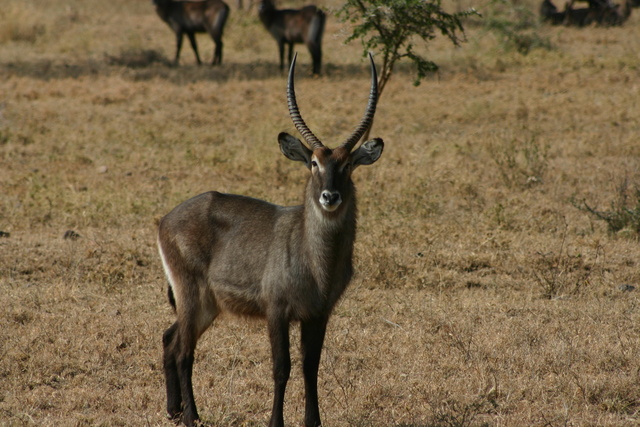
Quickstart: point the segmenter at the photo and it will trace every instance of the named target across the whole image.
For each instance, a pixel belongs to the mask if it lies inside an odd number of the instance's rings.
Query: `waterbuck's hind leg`
[[[166,383],[167,401],[167,414],[168,418],[178,423],[182,410],[182,398],[178,373],[175,354],[175,349],[176,333],[178,326],[176,321],[171,327],[167,329],[163,335],[164,358],[163,363]]]
[[[164,358],[164,363],[167,397],[167,413],[169,418],[177,422],[181,421],[188,427],[192,426],[199,419],[193,393],[192,380],[192,373],[194,360],[195,340],[192,333],[186,332],[183,324],[177,321],[163,334]]]
[[[289,323],[286,319],[278,318],[272,319],[271,317],[268,321],[268,329],[272,352],[273,373],[274,387],[273,408],[269,427],[284,427],[284,421],[283,412],[285,391],[288,380],[290,376],[291,365],[289,343]]]
[[[303,371],[305,386],[305,427],[319,427],[321,424],[318,402],[317,381],[321,352],[326,331],[327,322],[327,318],[319,318],[301,322],[301,348],[303,363]]]
[[[213,23],[211,23],[207,26],[207,30],[213,40],[215,45],[214,50],[214,54],[212,62],[212,65],[218,65],[222,63],[223,43],[222,38],[225,24],[228,18],[229,12],[229,7],[225,4],[218,12]]]
[[[218,57],[219,53],[218,52],[219,44],[218,46],[217,42],[214,42],[215,46],[214,47],[213,58],[211,64],[213,66],[219,64]]]
[[[192,375],[197,334],[192,333],[193,328],[188,328],[178,320],[163,334],[164,358],[164,366],[167,396],[167,411],[168,417],[176,422],[182,421],[188,427],[195,425],[199,418],[194,398],[192,382]]]
[[[194,359],[194,344],[193,348],[183,349],[177,359],[177,367],[179,375],[182,400],[182,422],[188,427],[193,427],[199,418],[194,398],[192,380],[192,375]]]
[[[222,55],[223,43],[221,37],[219,37],[213,36],[214,44],[215,45],[214,50],[213,56],[212,65],[218,65],[222,63]]]
[[[312,62],[313,72],[314,75],[320,75],[321,71],[322,55],[321,45],[317,44],[314,42],[308,42],[307,46],[312,58]]]
[[[195,348],[198,338],[211,323],[215,317],[215,312],[208,318],[204,325],[198,325],[196,319],[204,319],[198,306],[190,310],[185,310],[184,306],[178,304],[176,310],[178,319],[163,335],[164,356],[163,360],[165,374],[167,397],[167,411],[168,417],[176,422],[182,421],[188,427],[193,426],[199,419],[194,397],[192,381]],[[184,301],[184,295],[177,302]]]

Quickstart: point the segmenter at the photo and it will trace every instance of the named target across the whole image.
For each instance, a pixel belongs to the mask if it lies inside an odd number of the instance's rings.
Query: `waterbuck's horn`
[[[352,134],[342,145],[347,151],[351,151],[355,145],[360,139],[371,125],[374,117],[378,96],[378,85],[376,67],[371,53],[369,53],[369,57],[371,64],[371,70],[372,78],[369,99],[364,116],[359,125]]]
[[[324,146],[320,140],[312,133],[302,118],[296,101],[294,85],[294,73],[297,55],[296,51],[291,64],[288,77],[287,92],[287,99],[290,116],[297,130],[308,144],[314,149],[323,148]]]

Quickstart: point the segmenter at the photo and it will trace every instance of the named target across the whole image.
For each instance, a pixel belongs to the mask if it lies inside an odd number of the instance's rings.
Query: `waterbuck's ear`
[[[369,165],[373,163],[379,159],[383,151],[384,143],[381,138],[375,138],[364,143],[359,147],[351,154],[352,164],[354,168],[360,165]]]
[[[278,136],[279,145],[282,153],[290,160],[301,161],[309,168],[311,167],[311,159],[312,151],[308,148],[298,139],[282,131]]]

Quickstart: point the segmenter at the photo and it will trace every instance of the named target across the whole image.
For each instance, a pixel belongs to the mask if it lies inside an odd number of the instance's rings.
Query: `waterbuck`
[[[207,32],[213,40],[215,45],[212,61],[212,65],[221,64],[223,46],[222,37],[225,24],[229,14],[229,7],[223,0],[153,0],[158,16],[169,25],[176,35],[176,52],[174,62],[178,66],[184,33],[188,36],[198,64],[202,64],[198,50],[195,34]]]
[[[299,10],[289,9],[277,10],[272,0],[262,0],[259,4],[259,17],[265,27],[275,39],[278,45],[280,64],[280,71],[284,70],[284,57],[285,43],[288,47],[288,63],[292,63],[293,45],[299,43],[305,43],[311,55],[314,75],[319,75],[321,71],[322,55],[322,40],[326,17],[324,12],[313,5],[306,6]]]
[[[614,3],[610,0],[588,0],[589,8],[573,8],[574,1],[572,0],[566,3],[565,10],[566,19],[563,24],[570,26],[586,26],[595,23],[602,26],[620,26],[628,19],[631,13],[631,6],[628,0],[623,6]]]
[[[370,126],[374,116],[378,94],[375,64],[370,56],[372,77],[368,104],[363,119],[346,142],[333,149],[326,147],[309,129],[302,118],[297,105],[294,87],[295,56],[289,72],[287,91],[289,112],[295,126],[309,146],[285,132],[278,134],[279,148],[288,159],[302,162],[310,172],[301,206],[283,207],[245,196],[209,192],[197,196],[181,204],[160,220],[158,232],[159,251],[169,283],[169,297],[178,318],[164,333],[163,342],[168,416],[191,427],[199,418],[192,389],[192,371],[195,347],[199,338],[222,311],[239,315],[265,318],[271,345],[274,387],[273,407],[270,422],[271,427],[284,426],[283,407],[285,391],[291,368],[289,337],[290,322],[300,322],[302,363],[305,386],[305,426],[320,426],[317,386],[318,369],[327,323],[333,309],[352,277],[352,258],[356,229],[356,197],[351,175],[356,166],[373,164],[381,156],[384,143],[378,138],[367,141],[354,150],[356,144]]]

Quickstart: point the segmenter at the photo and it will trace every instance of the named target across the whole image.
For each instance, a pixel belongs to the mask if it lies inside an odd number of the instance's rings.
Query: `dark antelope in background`
[[[383,141],[377,137],[353,149],[373,121],[378,93],[375,66],[371,57],[371,89],[365,115],[353,133],[344,143],[333,149],[326,147],[309,129],[300,115],[294,91],[295,56],[289,72],[287,92],[290,116],[309,147],[285,132],[278,134],[279,148],[288,159],[302,162],[310,172],[305,188],[302,206],[283,207],[249,197],[211,192],[201,194],[179,205],[160,221],[158,233],[159,251],[169,283],[169,297],[178,318],[163,335],[168,417],[190,426],[199,419],[192,388],[192,372],[196,342],[221,312],[226,311],[239,315],[266,318],[272,354],[274,390],[270,427],[283,426],[283,402],[291,368],[289,334],[290,322],[300,322],[302,363],[305,386],[305,426],[321,426],[318,404],[317,375],[327,323],[333,309],[353,276],[352,258],[356,229],[356,196],[351,174],[358,166],[373,164],[382,155]]]
[[[588,3],[588,7],[574,8],[575,0],[566,1],[564,11],[559,12],[555,5],[549,0],[543,0],[540,7],[540,15],[542,20],[554,25],[576,26],[581,27],[587,26],[593,24],[604,26],[620,26],[629,18],[633,5],[632,0],[626,0],[624,4],[617,4],[610,0],[583,0]]]
[[[313,5],[306,6],[299,10],[287,9],[277,10],[272,0],[264,0],[259,3],[259,16],[266,29],[270,32],[278,44],[280,64],[280,69],[284,71],[284,57],[285,43],[288,47],[288,63],[292,62],[293,45],[301,43],[306,45],[312,57],[313,69],[313,74],[317,75],[321,73],[322,53],[322,40],[326,17],[324,12]]]
[[[174,63],[178,64],[184,33],[188,36],[198,64],[202,63],[198,51],[195,33],[209,33],[214,42],[215,46],[211,65],[221,64],[223,46],[222,37],[225,24],[229,14],[229,6],[221,0],[153,0],[158,16],[169,25],[176,35],[176,51]]]

